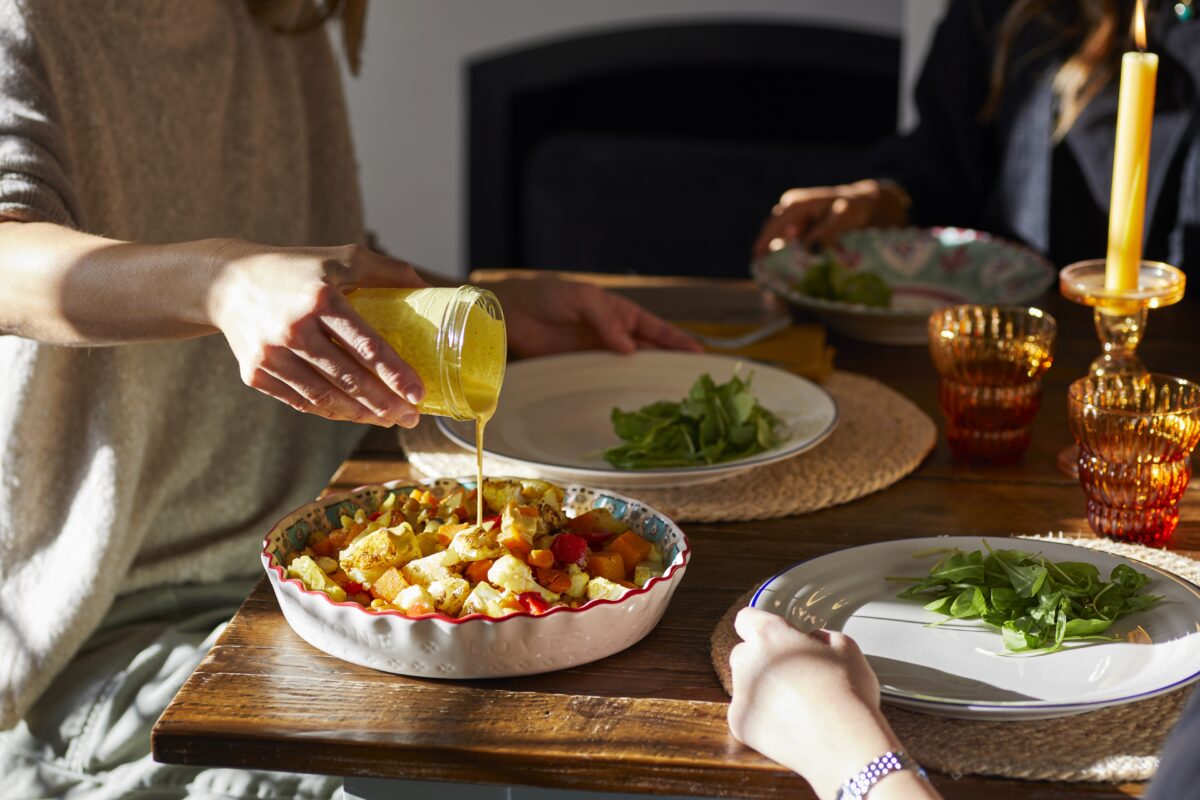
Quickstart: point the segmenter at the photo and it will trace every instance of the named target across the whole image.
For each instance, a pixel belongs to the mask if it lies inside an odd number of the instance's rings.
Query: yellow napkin
[[[816,382],[823,382],[833,372],[834,349],[826,344],[826,333],[824,327],[815,323],[794,324],[774,335],[745,347],[733,350],[710,347],[706,348],[709,352],[740,356],[769,363],[791,371]],[[685,330],[702,335],[725,338],[738,336],[749,332],[760,326],[753,324],[720,323],[696,321],[678,321],[678,325]]]

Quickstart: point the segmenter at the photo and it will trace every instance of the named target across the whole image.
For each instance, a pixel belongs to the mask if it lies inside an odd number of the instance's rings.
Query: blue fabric
[[[1200,743],[1200,691],[1196,691],[1192,696],[1170,736],[1162,752],[1160,766],[1145,796],[1145,800],[1182,800],[1200,797],[1200,760],[1197,756]]]

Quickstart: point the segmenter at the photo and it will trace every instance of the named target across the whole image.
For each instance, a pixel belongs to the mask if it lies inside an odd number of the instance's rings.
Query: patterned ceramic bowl
[[[752,263],[751,270],[759,284],[811,313],[848,337],[881,344],[926,344],[929,313],[944,306],[963,304],[1023,305],[1042,294],[1054,283],[1056,272],[1050,262],[1026,247],[973,230],[958,228],[876,228],[848,232],[839,238],[833,249],[839,261],[851,270],[878,274],[892,289],[891,305],[886,308],[863,306],[808,296],[797,289],[809,265],[820,258],[794,242]]]
[[[297,579],[287,578],[283,565],[287,552],[304,548],[312,531],[338,528],[340,515],[359,507],[373,511],[389,490],[414,488],[409,484],[394,482],[336,494],[298,508],[275,525],[264,541],[262,561],[285,617],[297,634],[317,648],[340,659],[387,672],[427,678],[471,679],[537,674],[576,666],[609,656],[638,642],[657,624],[681,580],[691,555],[687,540],[677,525],[650,507],[624,496],[573,485],[566,487],[565,507],[570,517],[596,507],[608,508],[614,516],[627,522],[632,530],[662,547],[667,568],[663,576],[625,594],[619,601],[594,600],[576,609],[557,607],[540,616],[518,613],[496,619],[477,614],[455,619],[437,613],[413,618],[394,612],[370,611],[352,602],[334,602],[326,594],[307,590]],[[457,484],[473,486],[475,481],[442,479],[423,484],[438,494]]]

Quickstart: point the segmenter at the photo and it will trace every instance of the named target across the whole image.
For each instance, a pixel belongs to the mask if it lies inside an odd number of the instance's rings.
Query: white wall
[[[363,69],[358,79],[347,76],[346,83],[369,225],[390,252],[447,275],[464,275],[470,266],[465,263],[465,63],[481,54],[595,29],[638,24],[722,19],[803,21],[897,35],[904,27],[906,3],[899,0],[375,0],[369,7]],[[906,0],[907,4],[938,4],[944,0]]]

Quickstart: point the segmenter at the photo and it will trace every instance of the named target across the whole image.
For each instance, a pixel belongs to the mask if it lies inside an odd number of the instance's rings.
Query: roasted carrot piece
[[[527,562],[532,551],[532,547],[518,531],[510,531],[508,532],[503,532],[497,537],[498,542],[504,546],[514,555],[521,560]]]
[[[494,563],[493,559],[486,559],[472,562],[464,569],[464,575],[469,582],[473,585],[482,581],[486,581],[488,572]]]
[[[604,550],[621,554],[627,571],[632,571],[640,563],[645,560],[652,547],[651,543],[633,532],[628,530],[605,546]]]
[[[333,558],[337,558],[340,549],[335,540],[331,536],[320,541],[315,542],[310,545],[314,553],[320,556]]]
[[[547,549],[533,549],[530,554],[527,561],[531,566],[540,567],[552,567],[555,559],[551,550]]]
[[[391,567],[380,576],[370,587],[370,592],[373,597],[385,600],[390,603],[394,601],[401,591],[409,585],[397,568]]]
[[[588,555],[585,571],[593,577],[601,577],[614,582],[625,580],[626,570],[623,557],[619,552],[613,552],[609,551]]]
[[[569,575],[566,571],[557,569],[550,567],[537,567],[535,572],[536,578],[538,583],[548,590],[557,594],[561,594],[567,591],[571,585],[571,580]]]

